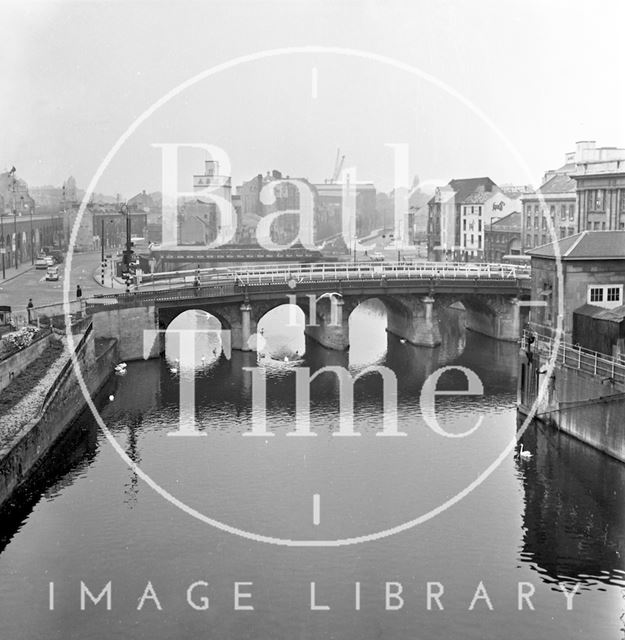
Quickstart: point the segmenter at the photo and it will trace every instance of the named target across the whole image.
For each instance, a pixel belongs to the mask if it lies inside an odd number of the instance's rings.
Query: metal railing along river
[[[579,345],[574,345],[560,340],[555,358],[555,363],[580,370],[620,384],[625,384],[625,363],[622,359],[585,349]],[[551,358],[554,354],[554,350],[557,342],[555,338],[539,334],[526,329],[523,333],[521,344],[522,349],[536,352],[547,358]],[[530,343],[530,337],[535,339]]]

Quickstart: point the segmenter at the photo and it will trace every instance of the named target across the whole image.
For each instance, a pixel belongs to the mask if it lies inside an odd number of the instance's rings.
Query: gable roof
[[[625,260],[625,231],[609,230],[611,231],[585,231],[529,250],[525,253],[531,256],[556,259],[556,245],[562,260],[597,260],[620,259]]]

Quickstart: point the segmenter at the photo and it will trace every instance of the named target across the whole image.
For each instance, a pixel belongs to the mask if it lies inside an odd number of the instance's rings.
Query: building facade
[[[555,235],[555,239],[563,238],[577,233],[577,209],[576,182],[567,172],[551,175],[547,174],[548,179],[533,194],[526,194],[521,197],[523,215],[521,236],[524,251],[539,246],[546,244],[554,240],[550,227]]]
[[[614,147],[597,148],[594,141],[577,143],[575,172],[573,176],[577,185],[578,230],[625,230],[625,150]]]
[[[520,255],[522,251],[521,235],[522,231],[521,212],[515,211],[491,223],[485,232],[486,256],[486,261],[500,263],[505,256],[516,255]]]
[[[544,305],[530,307],[530,323],[543,334],[552,335],[556,331],[561,299],[562,325],[565,340],[570,342],[572,338],[574,311],[587,304],[611,310],[623,305],[625,281],[625,231],[584,231],[528,251],[531,258],[532,300],[543,301]],[[562,265],[562,280],[558,279],[558,254]]]
[[[428,254],[431,260],[484,260],[486,256],[486,231],[495,220],[502,218],[519,209],[521,203],[514,193],[512,197],[505,193],[488,177],[464,179],[453,179],[443,187],[437,188],[434,197],[428,202]]]

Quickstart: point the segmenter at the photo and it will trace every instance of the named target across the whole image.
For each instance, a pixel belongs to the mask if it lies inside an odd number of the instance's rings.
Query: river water
[[[415,348],[385,333],[384,308],[372,301],[352,313],[349,353],[330,352],[304,340],[300,327],[285,327],[285,308],[262,320],[262,356],[234,351],[229,359],[218,351],[220,337],[208,333],[199,340],[195,366],[196,425],[203,437],[168,437],[179,428],[179,382],[189,379],[188,360],[169,335],[166,359],[129,363],[126,375],[113,377],[96,400],[103,418],[123,452],[149,477],[152,486],[119,456],[86,412],[19,500],[19,505],[2,515],[0,535],[0,639],[204,638],[336,639],[616,639],[625,637],[625,523],[623,504],[625,466],[553,430],[531,424],[521,440],[534,455],[526,460],[509,453],[482,482],[475,482],[502,453],[516,434],[516,345],[500,343],[463,330],[461,312],[447,317],[440,349]],[[354,376],[373,364],[388,367],[397,379],[397,425],[406,436],[381,437],[383,387],[379,374],[364,374],[354,386],[354,437],[335,437],[340,428],[338,378],[326,371],[310,385],[310,437],[290,437],[296,417],[295,368],[344,367]],[[437,395],[433,415],[422,387],[442,367],[464,367],[482,382],[483,395]],[[265,370],[267,437],[243,437],[263,412],[252,402],[253,376],[245,367]],[[467,390],[466,374],[454,369],[440,375],[438,390]],[[110,583],[110,611],[105,593],[96,606],[83,589],[84,612],[81,608],[81,582],[95,597]],[[364,537],[376,539],[338,546],[336,542]],[[304,541],[325,541],[324,546],[296,546]],[[214,326],[193,313],[191,322]],[[565,592],[577,589],[568,606]],[[259,536],[282,544],[260,543]]]

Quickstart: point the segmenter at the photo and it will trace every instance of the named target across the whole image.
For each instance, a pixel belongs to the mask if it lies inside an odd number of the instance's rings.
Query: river
[[[191,372],[173,337],[168,337],[167,358],[129,364],[125,375],[112,377],[96,400],[104,420],[122,450],[150,480],[151,485],[121,459],[89,413],[84,413],[12,509],[3,513],[0,528],[0,637],[9,639],[208,638],[360,639],[624,639],[625,571],[624,465],[546,427],[531,424],[521,440],[533,455],[527,460],[510,453],[483,480],[481,476],[513,439],[519,425],[515,409],[517,347],[462,330],[462,312],[451,312],[443,331],[443,345],[436,349],[416,348],[386,334],[383,307],[373,301],[352,313],[349,353],[331,352],[304,340],[301,327],[285,327],[284,308],[262,322],[263,357],[234,351],[229,359],[219,352],[219,338],[208,334],[199,341],[194,369],[197,430],[203,437],[170,437],[179,427],[179,387]],[[397,380],[397,428],[407,435],[382,438],[382,377],[369,371],[354,386],[354,437],[339,437],[339,382],[331,372],[322,373],[310,386],[310,437],[291,437],[296,418],[295,368],[343,367],[354,376],[375,364],[389,368]],[[421,389],[443,367],[463,367],[482,382],[483,394],[436,396],[434,420]],[[245,437],[263,413],[252,401],[254,367],[265,370],[267,436]],[[455,368],[440,375],[438,390],[466,390],[468,375]],[[96,598],[109,582],[109,590],[95,606],[85,588]]]

